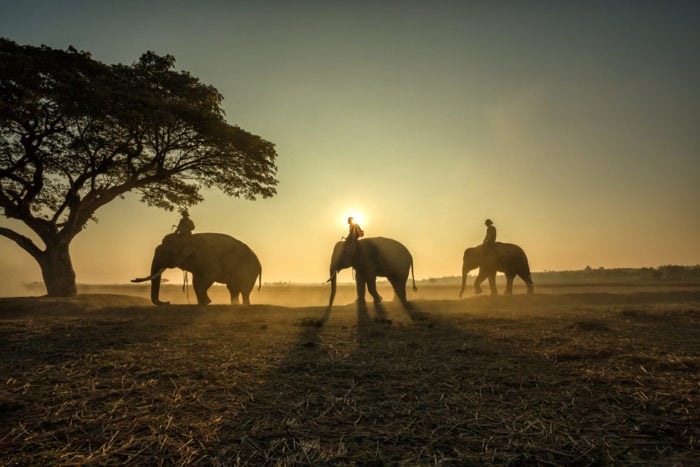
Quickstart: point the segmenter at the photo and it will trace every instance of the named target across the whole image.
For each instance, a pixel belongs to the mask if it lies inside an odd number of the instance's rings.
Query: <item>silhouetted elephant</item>
[[[332,306],[336,292],[336,278],[339,271],[352,266],[356,272],[355,277],[359,305],[365,304],[365,285],[376,303],[380,303],[382,299],[376,291],[376,280],[378,276],[387,278],[399,299],[406,307],[407,303],[405,287],[410,269],[413,282],[413,289],[417,291],[413,274],[413,262],[411,254],[405,246],[392,239],[380,237],[360,239],[355,242],[355,248],[343,241],[336,243],[332,255],[330,266],[330,274],[331,290],[328,308],[329,310]]]
[[[527,286],[529,295],[534,292],[528,260],[523,250],[515,244],[496,242],[490,248],[483,245],[466,249],[463,258],[461,297],[466,287],[466,280],[468,272],[479,267],[479,273],[474,283],[475,293],[481,293],[480,283],[487,277],[492,295],[497,295],[495,280],[496,273],[500,271],[505,274],[507,281],[505,294],[512,294],[513,279],[517,275],[523,279]]]
[[[152,263],[150,276],[132,280],[132,282],[140,282],[151,280],[151,300],[156,305],[166,305],[170,303],[159,300],[160,281],[162,272],[167,268],[177,267],[192,273],[192,282],[199,305],[208,305],[211,301],[206,292],[214,282],[226,284],[231,296],[231,303],[237,303],[239,294],[241,294],[245,305],[250,305],[249,295],[259,277],[259,291],[261,284],[261,265],[256,255],[247,245],[228,235],[217,233],[200,233],[188,235],[170,234],[165,236],[161,244],[155,250]]]

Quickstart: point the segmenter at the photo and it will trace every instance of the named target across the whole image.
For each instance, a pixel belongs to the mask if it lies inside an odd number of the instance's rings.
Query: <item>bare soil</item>
[[[253,294],[253,306],[224,305],[152,307],[145,289],[120,288],[85,291],[73,299],[0,298],[0,464],[212,464],[413,464],[592,465],[608,464],[699,465],[700,287],[550,289],[539,294],[455,299],[458,287],[429,287],[412,296],[412,307],[406,311],[384,288],[384,306],[356,307],[351,286],[339,294],[340,305],[326,312],[327,287],[285,287]]]

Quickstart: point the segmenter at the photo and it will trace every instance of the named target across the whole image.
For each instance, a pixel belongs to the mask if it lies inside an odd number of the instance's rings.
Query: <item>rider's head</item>
[[[347,220],[348,224],[352,224],[354,219],[352,216],[350,218],[349,216]]]
[[[493,223],[491,219],[486,219],[485,224],[485,225],[489,226],[494,224]]]

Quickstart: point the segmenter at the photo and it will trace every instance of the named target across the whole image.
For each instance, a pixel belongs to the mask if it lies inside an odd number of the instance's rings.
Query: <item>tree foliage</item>
[[[226,121],[221,105],[223,97],[217,90],[184,71],[174,71],[175,57],[146,52],[132,65],[107,65],[93,59],[89,53],[70,48],[64,51],[45,47],[22,46],[0,37],[0,204],[6,217],[20,220],[41,238],[45,246],[43,250],[26,237],[8,228],[0,228],[0,234],[12,239],[40,262],[53,246],[66,245],[82,230],[98,208],[129,192],[137,192],[141,200],[149,205],[170,210],[195,204],[202,200],[201,188],[217,188],[228,195],[250,199],[273,196],[276,192],[276,152],[273,144]]]

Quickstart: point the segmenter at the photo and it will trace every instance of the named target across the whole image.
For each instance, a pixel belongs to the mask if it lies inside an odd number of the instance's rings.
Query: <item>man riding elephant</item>
[[[195,228],[193,221],[189,217],[189,212],[184,208],[181,212],[182,217],[179,222],[176,229],[175,233],[181,235],[190,235]]]
[[[486,229],[487,227],[486,235],[482,243],[483,247],[483,252],[482,261],[484,266],[488,269],[490,269],[494,267],[496,259],[496,255],[494,249],[496,242],[496,238],[497,232],[492,220],[487,218],[485,221]]]
[[[485,237],[483,241],[483,245],[491,247],[496,241],[496,229],[491,219],[486,219],[485,224],[487,227],[487,232]]]
[[[492,295],[497,295],[495,278],[498,271],[503,272],[507,279],[505,294],[512,294],[513,280],[516,275],[522,278],[526,284],[528,293],[533,293],[534,290],[527,256],[519,246],[512,244],[496,242],[496,229],[491,219],[486,219],[487,232],[482,244],[465,250],[463,258],[462,279],[462,287],[459,295],[461,297],[465,289],[468,272],[478,267],[479,273],[474,282],[474,293],[481,293],[480,285],[483,280],[488,279]]]
[[[358,224],[354,222],[354,219],[351,215],[347,220],[349,227],[348,235],[345,239],[344,246],[344,253],[348,258],[352,258],[355,256],[357,249],[357,243],[359,239],[364,236],[364,232]]]
[[[364,232],[358,224],[354,222],[354,218],[352,217],[348,217],[347,221],[349,225],[349,230],[348,235],[346,238],[347,242],[357,241],[359,238],[364,236]]]

